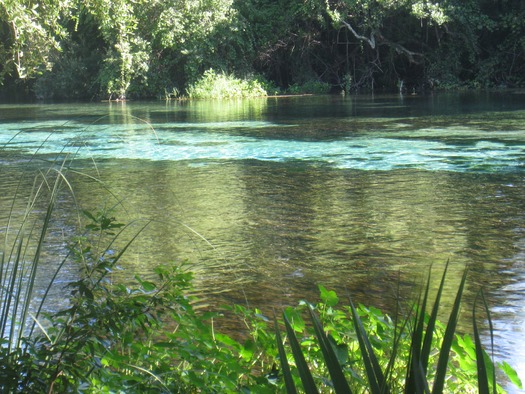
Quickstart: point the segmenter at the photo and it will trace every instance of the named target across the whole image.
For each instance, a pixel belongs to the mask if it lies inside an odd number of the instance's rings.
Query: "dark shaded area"
[[[276,1],[272,0],[236,0],[231,3],[215,0],[206,5],[191,5],[187,12],[180,2],[154,3],[130,2],[126,12],[108,2],[71,7],[51,3],[34,9],[33,23],[40,29],[36,30],[15,16],[21,11],[11,4],[0,7],[0,100],[17,100],[31,98],[78,99],[171,97],[184,94],[186,88],[210,68],[243,78],[257,77],[284,91],[296,92],[315,90],[316,83],[328,85],[333,93],[370,91],[399,92],[408,95],[439,89],[474,88],[516,88],[524,85],[525,65],[525,6],[522,1],[471,0],[433,4],[415,1],[398,3],[365,1],[357,3],[345,0]]]

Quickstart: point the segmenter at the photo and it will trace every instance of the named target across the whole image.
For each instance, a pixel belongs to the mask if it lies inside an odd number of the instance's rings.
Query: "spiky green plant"
[[[26,323],[30,315],[34,293],[35,282],[40,265],[40,259],[57,199],[65,181],[63,167],[56,170],[55,178],[50,178],[49,173],[36,176],[32,195],[29,198],[28,203],[19,228],[14,229],[10,220],[4,233],[4,245],[0,263],[0,336],[4,342],[4,349],[8,352],[20,347],[24,335],[27,328]],[[36,206],[45,200],[45,212],[43,217],[36,220],[31,220]],[[34,318],[38,318],[38,314],[45,300],[43,296],[39,303],[33,306],[37,312]]]
[[[283,378],[288,393],[296,392],[295,370],[300,377],[304,391],[308,393],[318,393],[321,386],[328,387],[336,393],[352,393],[352,388],[378,394],[399,392],[399,377],[393,377],[394,371],[405,371],[405,380],[401,390],[407,393],[441,393],[452,389],[447,386],[450,377],[467,381],[454,383],[458,388],[463,383],[462,390],[474,390],[474,386],[480,393],[499,392],[503,391],[496,381],[495,366],[481,344],[475,309],[472,318],[474,329],[475,342],[472,351],[476,356],[477,377],[467,377],[453,376],[461,367],[455,365],[456,359],[464,356],[455,354],[469,346],[468,336],[462,337],[456,333],[461,303],[467,276],[467,269],[462,278],[449,316],[447,326],[443,327],[437,318],[448,266],[447,262],[431,312],[427,314],[427,307],[430,285],[430,274],[421,299],[412,312],[401,323],[399,327],[391,326],[390,330],[394,331],[389,342],[390,352],[378,352],[378,344],[374,332],[367,332],[358,308],[349,300],[349,314],[345,317],[340,315],[335,319],[351,321],[353,328],[353,334],[345,333],[346,339],[352,337],[357,343],[358,358],[349,363],[347,358],[336,354],[335,349],[340,349],[342,344],[334,340],[333,336],[349,329],[347,324],[336,328],[329,319],[324,327],[317,313],[326,314],[326,310],[315,311],[314,307],[308,303],[307,309],[316,337],[314,347],[319,349],[322,356],[312,356],[312,340],[303,340],[309,347],[302,347],[286,311],[283,315],[286,335],[291,348],[295,369],[291,367],[280,335],[277,320],[275,322],[277,343]],[[323,308],[329,307],[329,315],[338,316],[331,308],[338,302],[335,293],[331,294],[321,286],[321,294],[324,301]],[[520,388],[521,383],[514,370],[507,363],[499,365],[501,370]],[[322,360],[330,379],[314,377],[312,369],[316,375],[323,372],[318,363]],[[487,305],[481,293],[491,332],[492,328]],[[360,379],[357,370],[363,370],[366,377],[366,383]],[[375,316],[376,321],[382,320],[381,316]],[[311,360],[310,369],[307,362],[307,358]],[[451,354],[457,355],[452,361]],[[345,351],[350,345],[346,344]],[[470,353],[470,348],[465,350]]]

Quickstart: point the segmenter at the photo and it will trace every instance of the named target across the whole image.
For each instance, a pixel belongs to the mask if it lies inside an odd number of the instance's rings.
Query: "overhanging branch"
[[[406,55],[410,63],[413,63],[418,64],[422,63],[423,58],[423,54],[418,52],[415,52],[411,51],[402,45],[397,43],[392,42],[383,38],[382,39],[381,44],[387,45],[388,46],[394,49],[396,52],[401,53]]]
[[[416,52],[411,51],[402,45],[388,40],[383,37],[380,33],[374,31],[370,34],[370,38],[360,34],[355,30],[349,22],[342,21],[343,25],[353,34],[356,39],[367,42],[372,49],[376,49],[376,45],[385,45],[393,49],[397,52],[406,55],[410,63],[420,63],[423,56],[423,54]],[[376,34],[378,38],[378,42],[376,42]]]
[[[361,35],[357,33],[353,27],[348,22],[344,21],[341,22],[352,32],[352,33],[356,38],[360,40],[365,41],[369,44],[372,49],[375,49],[376,44],[374,34],[372,31],[370,38]]]

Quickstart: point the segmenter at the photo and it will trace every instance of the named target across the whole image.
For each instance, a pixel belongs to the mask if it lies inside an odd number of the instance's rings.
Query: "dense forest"
[[[335,92],[385,91],[501,87],[517,87],[525,84],[525,0],[88,0],[0,0],[0,96],[6,99],[24,95],[42,98],[91,99],[142,98],[185,95],[204,77],[224,75],[262,87],[258,92],[298,92],[321,86]]]

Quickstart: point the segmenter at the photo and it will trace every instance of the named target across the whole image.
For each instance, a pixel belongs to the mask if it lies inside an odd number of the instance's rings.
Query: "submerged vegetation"
[[[504,362],[496,366],[482,348],[477,319],[473,310],[474,337],[456,331],[463,289],[467,276],[463,277],[446,326],[436,320],[445,273],[431,312],[427,313],[430,284],[426,286],[419,301],[413,305],[402,305],[393,318],[372,307],[341,302],[337,294],[320,286],[320,301],[316,304],[305,303],[284,309],[282,321],[265,316],[262,311],[237,305],[214,312],[203,312],[196,309],[197,299],[191,295],[191,273],[176,264],[158,266],[151,278],[136,277],[125,283],[113,280],[111,273],[124,263],[126,250],[147,226],[148,222],[125,225],[116,220],[109,209],[94,213],[78,208],[78,231],[68,240],[65,257],[54,254],[43,258],[47,237],[64,192],[74,198],[74,191],[68,181],[70,164],[67,160],[37,173],[24,216],[19,224],[10,220],[5,230],[0,271],[0,327],[2,331],[0,354],[0,388],[5,393],[120,392],[133,393],[250,392],[257,393],[296,392],[296,386],[302,385],[306,392],[425,392],[433,385],[433,392],[500,392],[495,372],[498,367],[515,385],[522,386],[515,371]],[[52,311],[45,309],[46,298],[67,265],[75,274],[62,290],[69,296],[65,307]],[[215,330],[215,322],[227,314],[238,323],[238,332],[227,334]],[[42,272],[51,269],[54,273],[43,289],[36,289],[37,279]],[[290,349],[284,346],[281,334],[283,322]],[[488,307],[483,300],[483,313],[488,314]],[[123,247],[115,247],[123,237]]]
[[[155,97],[174,91],[184,95],[210,68],[231,77],[228,82],[251,81],[253,75],[260,75],[283,91],[318,82],[327,84],[331,91],[344,92],[379,90],[415,92],[431,89],[509,87],[524,86],[525,54],[524,46],[525,6],[521,0],[473,0],[432,2],[425,0],[295,0],[291,1],[259,0],[96,0],[85,2],[46,0],[0,1],[0,80],[6,98],[23,93],[42,98],[92,98],[113,99]]]

